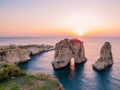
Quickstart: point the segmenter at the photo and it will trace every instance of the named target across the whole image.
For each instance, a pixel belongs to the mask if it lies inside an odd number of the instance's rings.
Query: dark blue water
[[[33,56],[31,61],[21,64],[20,63],[20,67],[28,72],[36,73],[41,72],[50,74],[56,76],[62,84],[66,90],[120,90],[120,71],[118,71],[119,69],[119,63],[116,62],[113,66],[113,67],[108,68],[106,71],[100,72],[94,71],[91,66],[90,64],[89,66],[89,61],[83,64],[80,64],[76,65],[75,70],[76,71],[71,71],[69,67],[69,65],[66,69],[60,70],[53,70],[51,63],[53,59],[54,50],[49,52],[43,53],[39,55]]]
[[[120,90],[120,52],[120,38],[83,38],[85,46],[86,56],[88,59],[89,60],[85,63],[76,65],[75,70],[71,70],[69,66],[65,69],[57,71],[59,70],[53,70],[51,63],[54,59],[54,51],[53,51],[42,53],[38,55],[32,56],[32,60],[19,65],[20,67],[29,73],[40,73],[38,72],[46,73],[50,74],[58,78],[61,83],[66,90]],[[93,71],[92,65],[99,57],[99,52],[101,47],[104,43],[106,41],[110,41],[112,45],[112,49],[114,61],[114,65],[111,67],[102,72],[98,72],[94,70]],[[14,43],[19,42],[16,44],[22,44],[20,43],[27,44],[24,42],[31,43],[28,41],[33,40],[30,42],[40,44],[44,42],[45,42],[46,45],[48,43],[54,45],[61,39],[51,38],[44,39],[39,38],[37,39],[21,39],[17,41],[14,39],[10,40],[15,42]],[[0,43],[4,44],[7,43],[11,44],[11,43],[4,40],[4,43],[0,42]],[[23,42],[20,42],[21,41]]]

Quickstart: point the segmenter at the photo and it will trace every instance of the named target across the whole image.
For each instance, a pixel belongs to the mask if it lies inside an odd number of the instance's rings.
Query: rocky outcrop
[[[14,47],[14,48],[3,51],[1,55],[2,59],[5,61],[11,62],[16,64],[20,62],[24,62],[25,61],[30,60],[29,51],[27,49],[18,47]]]
[[[111,44],[109,42],[105,42],[105,43],[102,47],[100,53],[100,58],[95,62],[96,63],[92,65],[94,69],[98,70],[99,71],[103,70],[107,67],[113,65],[114,61],[113,63],[113,58],[111,50]]]
[[[24,46],[21,46],[19,47],[28,49],[28,50],[32,56],[33,55],[34,55],[44,51],[45,46],[43,45],[28,45]]]
[[[19,46],[14,45],[11,45],[7,46],[0,46],[0,62],[6,61],[11,62],[15,64],[16,64],[27,61],[31,59],[30,55],[33,55],[38,54],[42,52],[48,51],[54,49],[54,47],[49,45],[17,45]]]
[[[62,40],[56,44],[55,48],[54,61],[52,63],[53,67],[56,69],[62,68],[68,65],[72,57],[73,58],[75,59],[75,63],[81,63],[86,61],[87,60],[85,56],[84,45],[83,46],[83,41],[81,41],[77,39],[66,39]]]

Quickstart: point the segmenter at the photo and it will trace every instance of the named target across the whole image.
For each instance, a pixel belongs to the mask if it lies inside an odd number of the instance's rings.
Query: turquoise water
[[[54,70],[52,67],[51,63],[54,59],[54,50],[49,52],[39,54],[39,55],[32,56],[32,60],[28,62],[23,63],[19,65],[20,67],[29,73],[39,73],[37,72],[47,73],[52,75],[58,78],[61,83],[66,90],[120,90],[120,51],[120,38],[78,38],[84,41],[86,57],[88,58],[88,61],[85,63],[76,65],[75,70],[74,72],[72,69],[71,71],[69,65],[66,69],[60,70]],[[112,46],[112,50],[114,61],[114,65],[106,70],[107,71],[99,72],[98,72],[92,69],[92,65],[99,57],[99,52],[101,47],[104,43],[106,41],[110,41],[110,42]],[[13,44],[49,44],[54,45],[61,39],[63,39],[63,37],[61,38],[0,38],[0,45]]]

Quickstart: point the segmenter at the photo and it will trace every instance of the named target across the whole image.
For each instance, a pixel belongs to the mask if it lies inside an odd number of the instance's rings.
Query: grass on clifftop
[[[59,90],[60,85],[58,81],[59,80],[57,80],[49,75],[40,74],[33,76],[35,75],[29,75],[24,72],[21,70],[16,66],[12,64],[8,63],[3,63],[5,64],[0,64],[0,90]]]
[[[5,80],[19,76],[25,75],[26,73],[18,68],[18,67],[10,63],[7,62],[5,63],[0,64],[0,81],[5,81]]]

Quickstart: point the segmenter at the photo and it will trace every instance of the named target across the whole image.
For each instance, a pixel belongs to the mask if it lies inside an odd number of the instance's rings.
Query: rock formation
[[[52,63],[53,67],[56,69],[62,68],[68,65],[72,57],[73,58],[75,59],[75,63],[81,63],[86,61],[87,60],[85,56],[84,48],[83,41],[82,41],[75,39],[65,39],[63,40],[62,40],[56,44],[55,48],[54,61]]]
[[[24,48],[25,46],[26,50],[27,48],[31,55],[32,55],[39,54],[37,53],[43,52],[46,47],[47,46],[41,45],[28,45],[24,46],[21,46],[19,47]]]
[[[47,51],[54,49],[54,47],[49,45],[17,45],[19,46],[14,45],[11,45],[7,46],[0,46],[0,62],[4,61],[2,62],[6,61],[16,64],[27,61],[31,59],[30,55],[34,55],[42,52]]]
[[[100,53],[100,58],[95,62],[96,63],[92,65],[94,69],[98,70],[99,71],[103,70],[107,67],[113,65],[113,59],[111,49],[111,44],[109,42],[105,42],[105,43],[102,47]]]

